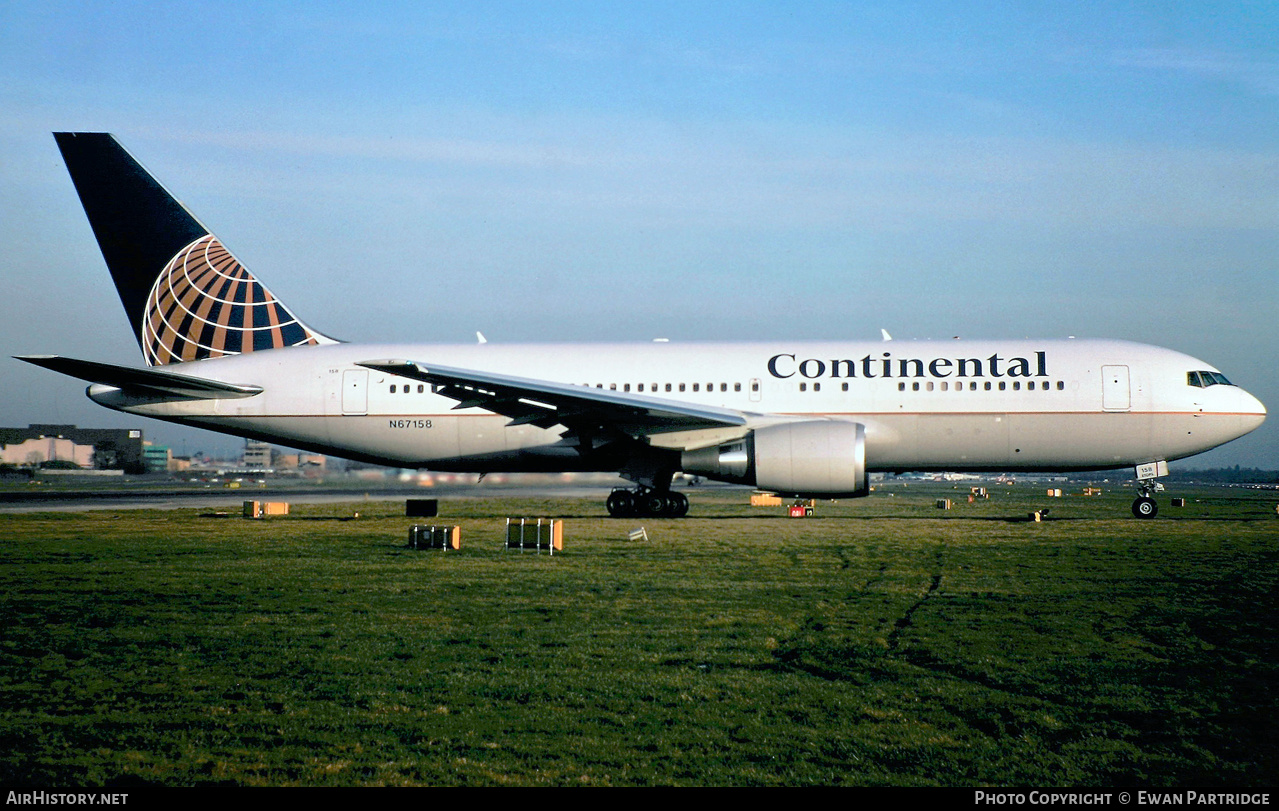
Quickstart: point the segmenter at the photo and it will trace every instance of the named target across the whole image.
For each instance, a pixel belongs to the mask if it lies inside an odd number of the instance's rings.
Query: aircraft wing
[[[545,428],[559,424],[574,428],[587,424],[612,428],[634,435],[642,435],[707,428],[739,427],[748,423],[747,414],[735,410],[685,403],[608,390],[395,359],[362,361],[360,366],[433,384],[435,393],[458,401],[455,409],[478,407],[512,418],[510,425],[530,424]]]
[[[211,399],[236,399],[250,397],[261,393],[263,389],[258,386],[233,384],[165,371],[120,366],[53,355],[14,356],[17,359],[86,381],[116,387],[131,393],[174,399],[204,400]]]

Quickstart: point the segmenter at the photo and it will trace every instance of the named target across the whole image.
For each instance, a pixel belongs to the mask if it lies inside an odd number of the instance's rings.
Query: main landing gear
[[[611,517],[651,517],[676,518],[685,516],[689,509],[689,501],[683,494],[668,490],[662,491],[642,486],[633,490],[621,488],[613,490],[606,501],[608,511]]]

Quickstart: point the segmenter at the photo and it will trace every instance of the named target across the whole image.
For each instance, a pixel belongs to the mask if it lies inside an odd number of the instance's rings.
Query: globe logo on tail
[[[184,247],[170,260],[158,277],[148,297],[142,325],[142,345],[147,364],[154,366],[271,349],[320,343],[319,336],[303,324],[235,259],[233,255],[210,233]]]

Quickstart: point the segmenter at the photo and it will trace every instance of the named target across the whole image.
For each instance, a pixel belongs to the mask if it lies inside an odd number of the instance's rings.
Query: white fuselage
[[[593,470],[593,460],[563,440],[564,427],[508,426],[509,419],[478,408],[455,409],[456,401],[434,393],[430,385],[356,365],[371,358],[400,358],[737,410],[749,416],[747,426],[654,434],[646,439],[653,446],[683,450],[729,440],[759,426],[799,419],[849,420],[864,424],[868,470],[1062,470],[1119,467],[1192,456],[1241,436],[1262,424],[1266,410],[1256,398],[1234,385],[1190,386],[1187,373],[1217,369],[1179,352],[1130,342],[1089,340],[1025,341],[958,341],[693,343],[510,345],[334,345],[270,350],[170,366],[172,372],[264,388],[260,395],[239,399],[145,402],[105,386],[90,387],[90,397],[111,408],[297,447],[395,466],[466,471]]]

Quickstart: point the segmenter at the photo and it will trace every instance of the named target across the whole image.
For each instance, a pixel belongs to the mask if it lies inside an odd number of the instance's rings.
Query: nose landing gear
[[[1131,507],[1133,515],[1138,518],[1146,519],[1153,518],[1158,514],[1158,505],[1155,499],[1144,494],[1135,499]]]
[[[1152,494],[1164,488],[1155,480],[1159,477],[1168,475],[1168,466],[1165,460],[1136,466],[1135,470],[1138,483],[1138,496],[1134,501],[1131,508],[1133,516],[1142,519],[1152,519],[1158,514],[1158,505]]]

